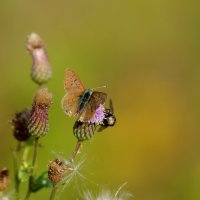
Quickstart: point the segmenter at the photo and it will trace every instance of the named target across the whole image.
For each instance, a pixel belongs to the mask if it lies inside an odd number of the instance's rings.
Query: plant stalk
[[[31,192],[31,188],[33,177],[34,170],[37,157],[38,153],[39,141],[39,137],[36,137],[35,140],[34,146],[34,150],[32,164],[32,169],[29,179],[29,183],[28,190],[26,195],[25,200],[28,200],[30,198]]]
[[[71,162],[75,162],[74,161],[81,147],[82,143],[82,142],[78,140],[74,151],[71,158]]]
[[[58,185],[56,184],[54,184],[51,192],[50,199],[48,200],[55,200],[56,194],[58,189]]]

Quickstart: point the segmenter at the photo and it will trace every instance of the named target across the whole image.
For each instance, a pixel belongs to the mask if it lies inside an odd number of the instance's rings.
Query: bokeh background
[[[12,130],[8,122],[13,116],[15,112],[31,105],[33,96],[37,87],[30,79],[31,57],[25,50],[24,43],[26,36],[32,32],[37,32],[46,41],[48,54],[53,68],[53,79],[46,85],[54,95],[54,103],[49,113],[50,123],[50,133],[42,139],[42,147],[39,153],[37,168],[38,174],[47,168],[47,163],[57,155],[69,157],[77,141],[72,133],[72,127],[75,119],[69,119],[61,109],[60,102],[64,94],[63,83],[64,71],[66,67],[71,67],[77,72],[86,86],[91,88],[107,84],[106,91],[113,100],[117,119],[117,125],[107,129],[102,133],[96,133],[92,141],[85,142],[80,156],[86,159],[82,166],[81,173],[86,179],[79,177],[66,187],[65,191],[60,194],[59,199],[81,199],[79,193],[84,190],[91,189],[96,192],[102,188],[110,188],[114,191],[126,181],[127,185],[123,189],[133,193],[134,199],[143,200],[200,200],[200,194],[200,100],[200,14],[199,10],[200,6],[198,1],[191,1],[165,0],[161,1],[153,0],[149,1],[113,0],[90,0],[80,1],[61,0],[55,1],[40,0],[31,1],[23,0],[19,1],[1,0],[0,5],[0,81],[1,85],[0,100],[0,152],[1,158],[0,167],[8,166],[13,177],[11,149],[16,147],[16,142],[12,136]],[[40,193],[32,195],[31,199],[48,199],[51,189],[44,189]],[[10,194],[14,190],[10,189]],[[26,188],[25,184],[22,188]]]

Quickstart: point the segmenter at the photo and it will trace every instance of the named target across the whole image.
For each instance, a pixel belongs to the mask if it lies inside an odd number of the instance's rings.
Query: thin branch
[[[74,162],[75,159],[80,150],[82,143],[81,141],[77,141],[77,143],[74,151],[71,158],[71,162]]]

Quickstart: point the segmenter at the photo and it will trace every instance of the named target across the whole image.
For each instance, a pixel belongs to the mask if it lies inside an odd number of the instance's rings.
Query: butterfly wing
[[[103,105],[105,103],[107,96],[107,94],[106,93],[94,91],[91,96],[87,105],[84,110],[80,113],[79,118],[79,120],[85,122],[90,121],[93,117],[95,113],[96,109],[100,106],[101,103]]]
[[[75,73],[72,69],[68,69],[65,71],[64,84],[64,88],[66,92],[66,95],[63,97],[62,102],[62,107],[63,109],[66,113],[68,115],[71,117],[75,116],[78,112],[79,106],[79,100],[80,96],[84,91],[85,89],[80,79]]]

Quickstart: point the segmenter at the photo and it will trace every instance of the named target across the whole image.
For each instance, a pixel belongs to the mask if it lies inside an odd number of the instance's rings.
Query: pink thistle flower
[[[94,114],[93,118],[92,118],[87,122],[90,123],[101,124],[101,123],[103,120],[105,116],[105,109],[103,105],[101,103],[100,105],[96,110],[95,114]]]

